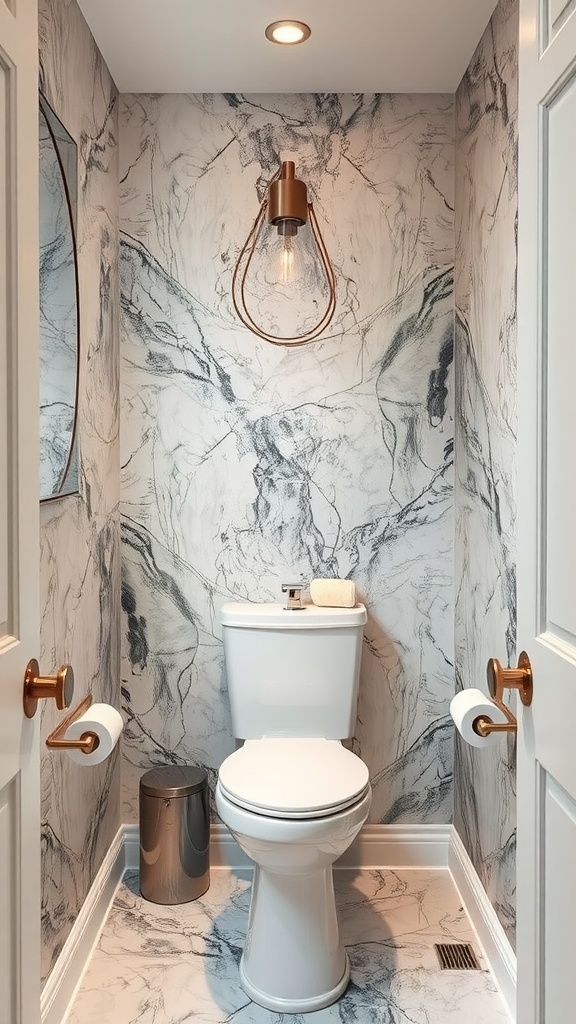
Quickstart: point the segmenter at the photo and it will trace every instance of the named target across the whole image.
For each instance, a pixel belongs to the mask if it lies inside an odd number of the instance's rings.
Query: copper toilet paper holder
[[[85,731],[78,739],[67,739],[65,734],[70,725],[80,717],[92,704],[93,700],[92,695],[88,694],[75,708],[71,710],[46,739],[46,746],[52,749],[79,749],[85,754],[91,754],[100,744],[100,740],[96,733],[90,730]]]
[[[487,677],[489,693],[494,703],[504,714],[507,720],[505,723],[495,723],[485,714],[478,716],[473,723],[473,729],[479,736],[486,737],[494,732],[510,732],[517,731],[517,720],[503,700],[505,689],[517,689],[523,706],[530,706],[533,695],[533,678],[531,664],[527,653],[523,651],[519,654],[517,668],[503,668],[499,660],[495,658],[489,659],[487,666]]]
[[[58,710],[67,710],[72,700],[74,689],[74,673],[71,665],[63,664],[54,676],[41,676],[38,661],[32,658],[26,667],[24,680],[23,699],[24,714],[29,718],[34,717],[39,699],[54,699]],[[88,730],[77,739],[69,739],[65,737],[66,730],[75,721],[92,705],[93,699],[89,693],[76,707],[71,710],[49,735],[46,740],[46,746],[53,749],[79,749],[86,754],[91,754],[100,745],[100,739],[93,731]]]

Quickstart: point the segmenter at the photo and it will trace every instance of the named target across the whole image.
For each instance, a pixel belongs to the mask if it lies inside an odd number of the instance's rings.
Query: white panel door
[[[37,17],[35,0],[0,0],[0,1024],[38,1024],[40,1013],[40,876],[39,749],[38,722],[25,719],[22,706],[23,676],[28,659],[38,655],[39,635],[38,583],[39,570],[38,495],[38,270]]]
[[[576,335],[574,308],[576,289],[576,18],[573,5],[554,0],[520,0],[518,372],[519,456],[518,643],[529,652],[534,676],[533,707],[521,711],[518,750],[518,1024],[571,1024],[574,1020],[574,951],[576,947],[576,435]]]

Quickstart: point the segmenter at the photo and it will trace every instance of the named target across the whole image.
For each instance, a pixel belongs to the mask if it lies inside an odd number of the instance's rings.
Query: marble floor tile
[[[334,875],[337,899],[352,971],[350,987],[335,1005],[303,1016],[270,1012],[252,1002],[238,985],[238,966],[242,952],[250,897],[250,875],[213,868],[210,889],[200,900],[171,908],[146,902],[139,894],[137,872],[130,872],[124,878],[66,1024],[253,1024],[486,1024],[509,1024],[510,1019],[486,965],[449,873],[443,869],[428,870],[370,871],[337,870]],[[434,942],[472,941],[483,970],[474,972],[441,972],[433,946]]]

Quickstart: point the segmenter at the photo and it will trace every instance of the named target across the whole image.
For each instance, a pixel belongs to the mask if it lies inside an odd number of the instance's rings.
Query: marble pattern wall
[[[455,643],[457,687],[485,686],[487,658],[496,656],[505,664],[516,664],[515,502],[516,446],[516,318],[517,122],[517,59],[518,13],[517,0],[501,0],[461,82],[456,99],[456,399],[456,620]],[[457,741],[455,767],[455,824],[511,942],[515,941],[515,739],[504,737],[496,748],[480,751]]]
[[[234,748],[223,671],[219,608],[225,600],[279,600],[282,580],[327,575],[353,577],[368,608],[355,747],[369,766],[374,791],[373,822],[446,822],[451,820],[453,729],[447,710],[453,690],[453,519],[452,512],[453,190],[454,118],[452,97],[432,95],[122,96],[120,119],[122,366],[123,703],[127,721],[123,763],[124,820],[136,820],[138,775],[152,764],[189,762],[206,766],[212,783],[222,759]],[[234,316],[230,296],[232,266],[256,213],[264,187],[287,157],[309,184],[337,275],[338,299],[335,319],[321,340],[300,349],[275,348],[245,331]]]
[[[120,602],[119,557],[118,260],[117,95],[112,81],[74,0],[39,0],[41,89],[79,147],[79,194],[78,229],[81,332],[79,422],[80,494],[41,505],[41,669],[47,674],[66,661],[74,665],[76,685],[75,702],[90,691],[96,700],[119,705],[119,648]],[[43,979],[47,976],[71,928],[119,824],[119,753],[97,767],[80,768],[60,753],[50,753],[44,748],[42,763],[42,907]],[[41,730],[45,736],[62,715],[46,708]]]

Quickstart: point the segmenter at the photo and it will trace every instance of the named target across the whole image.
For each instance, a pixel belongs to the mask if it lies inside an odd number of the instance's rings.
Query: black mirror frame
[[[71,489],[66,489],[66,483],[74,457],[78,455],[78,411],[81,341],[80,336],[80,311],[79,272],[77,238],[77,194],[78,190],[76,182],[76,200],[73,201],[70,192],[70,184],[55,131],[57,126],[66,134],[77,150],[77,145],[42,92],[39,92],[39,110],[43,116],[50,135],[60,170],[69,216],[73,250],[75,281],[76,323],[76,371],[74,401],[74,416],[67,459],[59,480],[58,488],[53,494],[39,498],[42,504],[57,500],[63,497],[79,493],[79,477]]]

